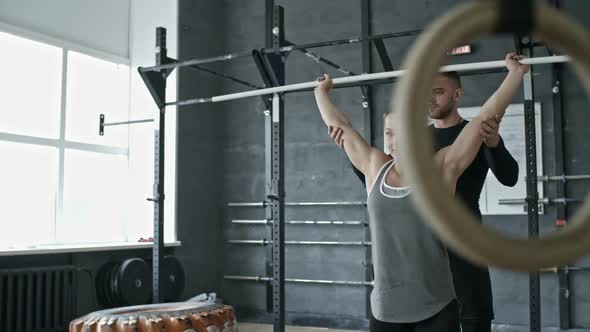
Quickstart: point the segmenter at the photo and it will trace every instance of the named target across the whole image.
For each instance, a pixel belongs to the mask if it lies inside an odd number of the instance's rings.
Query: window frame
[[[113,155],[123,155],[129,157],[129,146],[123,147],[78,142],[66,140],[66,124],[68,69],[68,55],[70,51],[78,53],[118,65],[128,66],[129,72],[128,85],[132,84],[133,67],[130,59],[107,53],[81,45],[65,41],[0,22],[0,32],[12,35],[17,38],[21,38],[59,48],[62,52],[62,67],[59,123],[59,138],[48,138],[17,134],[6,132],[0,132],[0,141],[15,143],[53,147],[58,150],[58,173],[56,214],[54,224],[54,243],[49,245],[43,244],[33,247],[4,248],[0,247],[0,256],[78,252],[127,249],[146,248],[151,246],[151,242],[134,242],[90,244],[57,244],[57,235],[58,225],[63,219],[63,214],[65,167],[65,158],[66,150],[74,150]],[[173,240],[164,243],[168,247],[174,247],[182,245],[177,236],[176,204],[173,204]],[[129,117],[133,117],[133,111],[129,103]],[[172,137],[175,143],[173,149],[177,149],[177,137]],[[129,101],[132,97],[130,85],[129,94]],[[176,180],[172,189],[176,192]],[[174,163],[175,172],[177,168],[176,161]],[[98,118],[97,120],[97,135],[98,133]],[[176,173],[172,177],[176,179]]]

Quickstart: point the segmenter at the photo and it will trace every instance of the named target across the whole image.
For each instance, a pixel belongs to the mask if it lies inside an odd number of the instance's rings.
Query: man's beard
[[[448,104],[443,107],[439,107],[436,111],[433,111],[432,108],[429,110],[429,117],[436,120],[440,119],[444,119],[449,116],[453,109],[454,105],[454,103],[450,102]]]

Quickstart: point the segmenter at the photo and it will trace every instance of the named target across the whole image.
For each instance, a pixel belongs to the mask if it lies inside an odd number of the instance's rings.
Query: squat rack
[[[285,196],[284,183],[284,112],[283,93],[313,90],[315,82],[303,83],[285,90],[285,53],[300,51],[312,58],[349,75],[353,73],[309,51],[313,48],[357,43],[362,42],[362,69],[364,73],[372,71],[370,42],[375,46],[383,67],[390,74],[363,74],[363,80],[354,77],[334,79],[336,84],[338,80],[344,81],[335,88],[361,86],[363,93],[364,137],[370,144],[374,142],[371,104],[372,96],[370,87],[375,84],[390,83],[396,77],[403,75],[402,71],[395,72],[383,44],[384,39],[417,35],[421,31],[417,30],[371,36],[370,25],[370,0],[361,0],[362,37],[300,45],[296,45],[286,40],[284,34],[284,9],[274,5],[273,0],[266,0],[266,41],[264,49],[228,54],[220,56],[182,61],[167,57],[165,28],[156,28],[156,47],[155,66],[137,68],[159,110],[159,126],[154,132],[155,143],[154,156],[154,183],[153,198],[147,200],[154,201],[153,284],[153,303],[161,302],[160,256],[164,246],[163,236],[165,111],[165,107],[214,102],[260,95],[267,109],[265,123],[266,167],[266,198],[263,202],[245,206],[265,207],[267,224],[270,228],[270,250],[271,263],[268,270],[270,277],[254,277],[258,280],[267,281],[271,283],[273,324],[275,332],[283,332],[285,324],[284,223]],[[174,68],[187,67],[207,72],[262,91],[241,93],[222,96],[192,99],[167,103],[165,96],[166,80]],[[527,158],[527,196],[530,236],[538,235],[537,188],[534,113],[534,94],[532,79],[530,74],[524,81],[525,93],[525,132],[533,134],[527,136],[526,144]],[[240,58],[252,56],[264,83],[265,89],[239,79],[202,68],[197,65]],[[559,129],[560,135],[555,134],[557,155],[556,162],[556,173],[563,175],[563,141],[559,65],[553,64],[554,82],[554,108],[559,114],[554,119],[555,131]],[[531,331],[540,331],[540,312],[539,279],[538,274],[531,274],[530,289]],[[560,287],[564,290],[560,297],[560,314],[562,328],[569,328],[569,289],[567,275],[571,268],[557,269],[560,274]],[[504,72],[503,64],[483,63],[472,68],[465,65],[450,66],[449,70],[470,70],[474,73]],[[551,57],[532,59],[532,63],[547,63],[568,62],[568,57]],[[533,48],[539,45],[526,39],[518,41],[517,45],[524,47],[531,57]],[[565,221],[567,216],[565,201],[562,210],[558,209],[558,218]],[[371,252],[367,250],[367,263]],[[370,262],[366,270],[369,276]],[[369,278],[363,284],[370,285]],[[246,278],[234,277],[239,280]]]

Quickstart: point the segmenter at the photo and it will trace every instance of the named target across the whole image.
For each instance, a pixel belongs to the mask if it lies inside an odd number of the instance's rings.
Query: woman
[[[345,113],[338,110],[329,97],[332,81],[326,74],[314,92],[319,110],[326,126],[341,129],[343,147],[352,164],[363,173],[366,179],[367,205],[371,223],[372,251],[375,274],[374,286],[371,296],[371,331],[459,331],[458,309],[446,250],[423,223],[409,200],[410,191],[403,179],[403,169],[395,161],[399,160],[398,147],[395,143],[395,113],[385,116],[386,135],[391,135],[390,155],[368,145],[351,125]],[[518,63],[521,58],[512,53],[506,56],[506,65],[509,72],[501,86],[486,102],[477,116],[467,124],[453,144],[438,151],[434,158],[446,182],[454,191],[457,180],[474,159],[482,143],[479,126],[487,119],[500,119],[519,88],[525,73],[529,70],[528,66]],[[437,100],[450,100],[461,95],[462,91],[447,76],[441,75],[435,79],[432,90],[431,111],[438,106]]]

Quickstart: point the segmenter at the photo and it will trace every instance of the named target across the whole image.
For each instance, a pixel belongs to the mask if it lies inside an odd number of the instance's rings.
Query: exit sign
[[[470,54],[471,52],[471,46],[469,45],[465,45],[453,49],[447,52],[447,55],[457,55]]]

